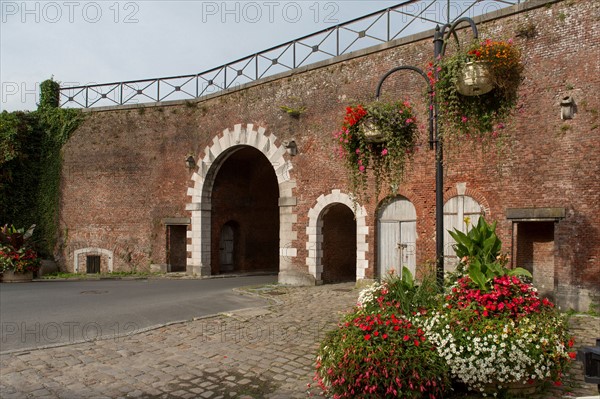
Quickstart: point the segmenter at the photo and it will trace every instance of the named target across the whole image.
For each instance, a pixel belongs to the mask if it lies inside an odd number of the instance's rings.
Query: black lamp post
[[[424,78],[429,88],[430,99],[429,114],[429,122],[430,150],[435,148],[436,180],[435,186],[436,210],[435,214],[436,222],[436,279],[439,286],[442,287],[444,279],[444,234],[443,211],[443,146],[440,137],[440,130],[438,126],[438,105],[436,101],[432,84],[427,75],[422,69],[412,66],[399,66],[388,71],[379,81],[376,91],[376,98],[379,99],[380,94],[383,83],[390,75],[398,71],[405,70],[416,72]],[[442,27],[436,26],[433,43],[434,43],[434,59],[436,64],[445,54],[446,46],[449,39],[453,34],[458,44],[458,38],[456,32],[457,27],[462,23],[468,23],[472,30],[474,39],[478,38],[478,31],[475,22],[466,16],[455,21],[451,24],[446,24]],[[437,68],[434,68],[435,79],[439,79]]]

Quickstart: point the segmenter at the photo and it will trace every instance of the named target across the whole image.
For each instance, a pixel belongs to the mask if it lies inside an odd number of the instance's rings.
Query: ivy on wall
[[[61,148],[84,118],[80,110],[59,108],[59,83],[49,78],[40,85],[41,93],[37,110],[32,112],[1,112],[0,117],[0,225],[12,224],[18,227],[27,227],[36,224],[35,237],[39,252],[46,257],[52,257],[56,241],[61,167],[62,163]]]

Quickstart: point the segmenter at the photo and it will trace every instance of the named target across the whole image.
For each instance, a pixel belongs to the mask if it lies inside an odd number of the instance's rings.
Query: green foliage
[[[51,78],[42,82],[40,85],[40,100],[39,107],[40,109],[53,108],[58,108],[60,99],[60,84]]]
[[[283,106],[278,107],[292,117],[297,118],[306,111],[306,107],[302,106],[296,107],[291,107],[283,105]]]
[[[496,221],[490,226],[483,217],[479,217],[477,226],[473,226],[466,234],[456,229],[448,232],[456,242],[454,246],[454,250],[457,256],[461,259],[467,257],[471,262],[476,261],[483,263],[493,263],[500,256],[501,242],[495,233],[496,227]]]
[[[4,225],[0,230],[0,273],[7,271],[13,271],[17,273],[34,272],[38,270],[41,264],[40,260],[32,247],[32,235],[36,225],[32,225],[27,231],[23,228],[17,228],[13,225]]]
[[[52,256],[55,242],[58,208],[61,161],[61,149],[72,133],[83,119],[83,114],[78,110],[58,108],[59,83],[52,80],[46,80],[41,85],[40,105],[35,112],[3,112],[0,117],[0,223],[4,224],[27,225],[36,224],[35,238],[41,254],[48,257]]]
[[[27,244],[31,238],[36,225],[32,225],[26,232],[24,228],[17,228],[13,225],[9,225],[7,224],[0,228],[0,246],[10,246],[17,250]]]
[[[463,273],[466,265],[468,274],[472,281],[476,283],[482,291],[486,291],[490,289],[491,283],[495,277],[500,277],[506,275],[519,275],[531,278],[531,274],[526,270],[522,268],[508,269],[505,267],[506,261],[506,257],[501,254],[501,242],[495,233],[496,227],[496,221],[490,226],[483,217],[480,217],[477,225],[470,229],[467,234],[455,229],[449,232],[456,242],[454,249],[456,254],[461,260],[457,268],[459,273]]]
[[[9,112],[0,113],[0,224],[29,225],[36,223],[35,211],[37,199],[36,188],[40,180],[40,156],[42,149],[42,133],[39,128],[39,116],[37,112]]]
[[[416,282],[413,275],[407,267],[403,267],[401,276],[394,273],[387,275],[382,284],[376,284],[362,291],[359,300],[360,306],[364,312],[369,313],[383,312],[390,311],[402,314],[409,315],[419,312],[423,310],[436,307],[440,303],[439,288],[433,275],[426,276],[420,284]]]

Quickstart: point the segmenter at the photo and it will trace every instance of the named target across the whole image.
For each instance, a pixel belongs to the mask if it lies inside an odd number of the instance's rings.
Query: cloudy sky
[[[361,1],[353,0],[331,1],[302,0],[290,1],[139,1],[78,1],[74,0],[42,1],[16,1],[0,0],[0,50],[1,110],[35,110],[39,92],[38,84],[52,76],[64,86],[92,84],[199,73],[245,56],[384,8],[401,3],[403,1]],[[430,15],[443,20],[445,0],[441,0],[430,9]],[[453,1],[459,8],[464,1]]]

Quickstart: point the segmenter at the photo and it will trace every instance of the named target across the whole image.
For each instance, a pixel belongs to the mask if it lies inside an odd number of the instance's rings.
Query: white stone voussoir
[[[276,145],[277,137],[272,134],[267,135],[264,127],[258,127],[256,131],[253,124],[237,124],[231,129],[223,129],[222,136],[216,135],[212,140],[212,144],[205,148],[202,156],[198,156],[199,162],[196,170],[192,176],[193,186],[187,189],[187,195],[193,197],[186,207],[191,213],[191,231],[187,233],[190,241],[188,248],[192,248],[191,257],[187,259],[188,273],[195,274],[200,270],[202,274],[210,274],[210,250],[211,198],[212,186],[218,170],[232,152],[234,147],[249,146],[261,151],[272,165],[278,181],[280,196],[290,197],[290,187],[295,187],[295,182],[291,179],[290,172],[292,168],[292,162],[285,159],[286,149],[282,146]],[[293,229],[294,221],[298,217],[281,204],[280,214],[295,216],[280,222],[280,237],[290,237],[295,236]],[[280,254],[287,258],[297,256],[297,248],[290,247],[288,243],[285,248],[280,248]]]
[[[368,230],[366,223],[366,217],[367,213],[365,207],[354,203],[351,196],[338,189],[334,189],[330,194],[325,195],[321,195],[317,198],[317,202],[308,212],[308,225],[306,229],[307,239],[306,247],[308,251],[306,263],[309,267],[309,271],[313,276],[317,282],[321,282],[321,275],[323,271],[322,258],[322,246],[323,238],[322,233],[324,210],[334,204],[343,204],[347,206],[354,212],[357,228],[356,242],[357,246],[356,262],[357,268],[356,273],[357,279],[362,279],[365,275],[365,271],[369,266],[367,258],[368,246],[367,240]]]

